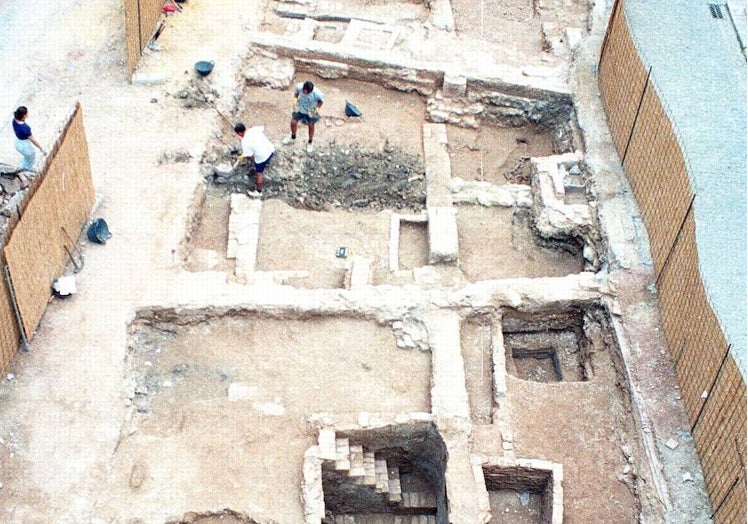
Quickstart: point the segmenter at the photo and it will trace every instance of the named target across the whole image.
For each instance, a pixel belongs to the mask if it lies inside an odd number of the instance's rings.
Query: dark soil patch
[[[426,200],[425,180],[423,162],[416,156],[393,147],[386,147],[381,151],[373,151],[354,146],[346,147],[330,144],[326,146],[317,146],[311,155],[301,147],[278,150],[274,160],[265,172],[264,198],[280,198],[293,207],[319,211],[335,207],[347,209],[366,208],[373,210],[386,209],[420,211],[424,208]],[[253,167],[244,166],[244,176],[238,177],[235,189],[243,190],[242,184],[254,186]]]

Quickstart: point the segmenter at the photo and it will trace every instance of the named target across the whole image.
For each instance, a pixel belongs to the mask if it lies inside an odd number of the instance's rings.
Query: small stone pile
[[[33,173],[25,171],[20,171],[15,167],[4,164],[0,164],[0,239],[5,238],[8,232],[7,230],[9,218],[16,214],[18,208],[27,195],[27,189]]]
[[[190,79],[187,86],[174,94],[175,98],[182,100],[183,107],[188,108],[199,108],[213,105],[219,97],[218,92],[207,84],[201,79]]]

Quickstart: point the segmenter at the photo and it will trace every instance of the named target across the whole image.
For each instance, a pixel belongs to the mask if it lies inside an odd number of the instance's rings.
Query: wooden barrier
[[[663,326],[702,467],[716,523],[746,522],[746,385],[729,348],[718,320],[711,307],[701,279],[696,242],[696,225],[692,210],[693,196],[686,162],[672,124],[656,88],[656,83],[641,60],[630,32],[623,8],[624,3],[620,0],[614,7],[600,60],[599,84],[612,138],[637,201],[647,230],[657,275]]]
[[[54,145],[43,169],[32,185],[28,199],[4,249],[4,253],[10,273],[26,337],[31,338],[46,308],[50,295],[52,281],[59,276],[69,260],[69,254],[74,251],[79,233],[87,221],[95,199],[81,106],[77,103],[60,136]]]
[[[143,52],[157,28],[158,23],[161,18],[164,0],[124,0],[126,57],[128,74],[132,75]]]
[[[20,331],[12,301],[11,293],[6,280],[4,269],[0,273],[0,326],[3,326],[0,330],[0,374],[5,375],[7,372],[19,346],[20,338]],[[3,256],[0,256],[0,266],[5,267],[6,262]]]

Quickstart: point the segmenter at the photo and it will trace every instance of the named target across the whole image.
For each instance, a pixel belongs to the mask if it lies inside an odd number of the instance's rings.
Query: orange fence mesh
[[[647,230],[657,275],[663,326],[681,389],[683,402],[690,420],[716,522],[746,522],[746,386],[743,378],[728,350],[727,342],[718,320],[710,305],[701,279],[695,233],[696,226],[691,206],[693,198],[687,165],[671,121],[658,94],[653,78],[648,78],[648,67],[642,63],[629,30],[622,2],[617,2],[612,15],[600,61],[599,84],[612,138],[637,201]]]

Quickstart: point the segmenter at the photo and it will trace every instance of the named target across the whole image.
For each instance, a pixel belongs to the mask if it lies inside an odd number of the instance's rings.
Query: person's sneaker
[[[311,153],[314,151],[314,147],[313,147],[312,143],[307,143],[306,150],[307,153]]]
[[[253,198],[260,198],[262,194],[261,192],[257,191],[247,191],[247,195]]]
[[[296,139],[289,136],[287,136],[282,140],[282,144],[284,145],[288,145],[294,143]]]

